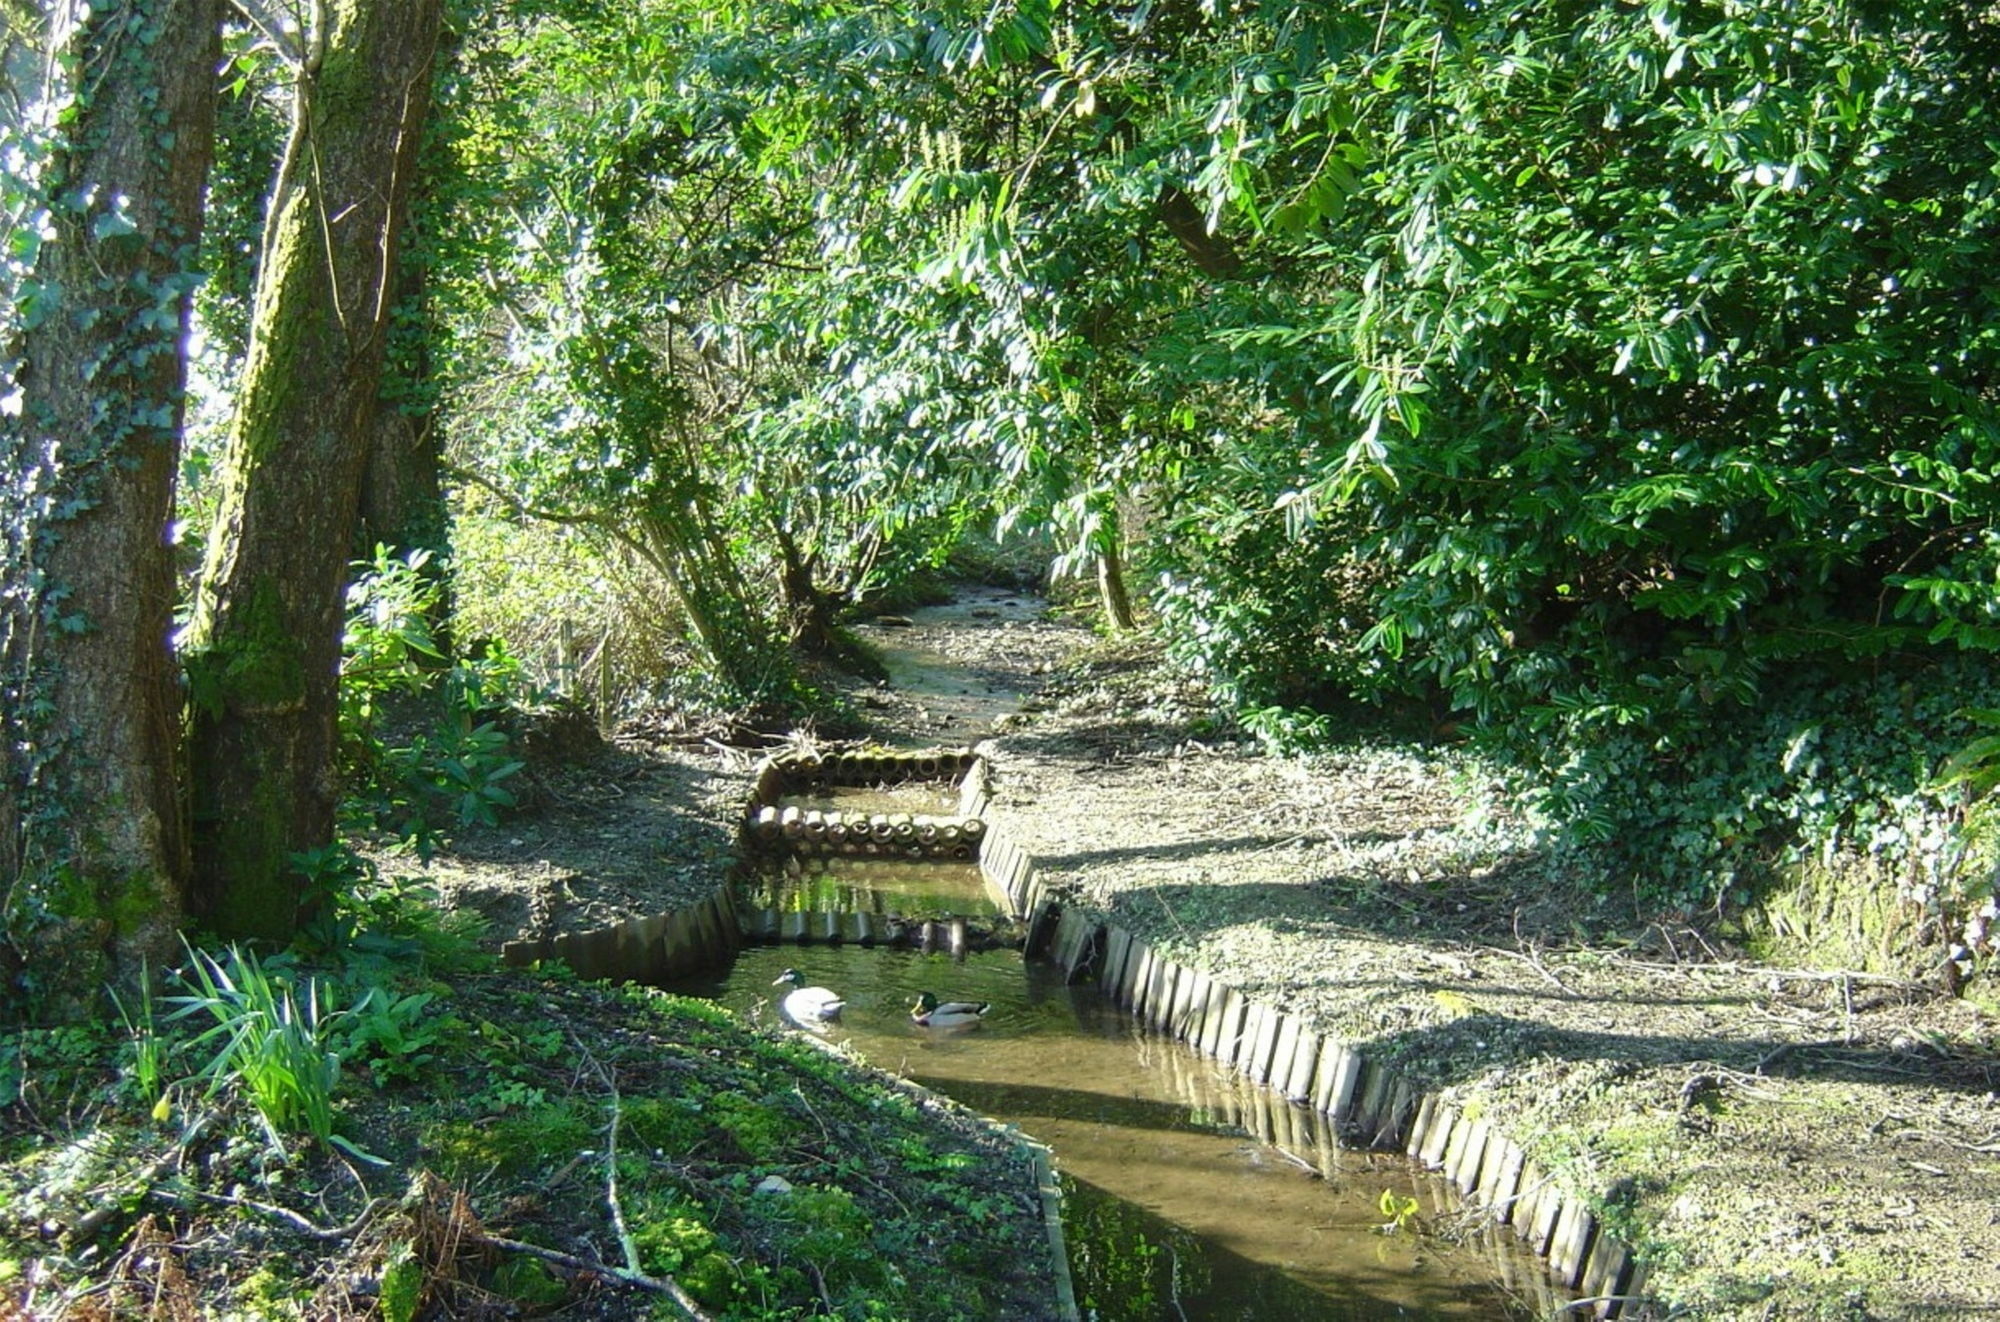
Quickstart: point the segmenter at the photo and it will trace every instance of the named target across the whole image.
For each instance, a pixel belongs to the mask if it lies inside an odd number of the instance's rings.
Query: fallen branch
[[[1991,1136],[1983,1142],[1975,1143],[1961,1142],[1941,1132],[1917,1129],[1903,1129],[1888,1132],[1886,1136],[1891,1139],[1913,1139],[1934,1142],[1964,1151],[1982,1154],[2000,1154],[2000,1135]]]
[[[1692,962],[1669,964],[1612,953],[1607,957],[1612,962],[1634,969],[1683,976],[1695,972],[1709,972],[1756,978],[1827,983],[1847,982],[1890,987],[1913,992],[1935,992],[1927,984],[1893,976],[1849,970],[1822,971],[1772,968],[1738,962]]]
[[[619,1285],[659,1295],[670,1300],[693,1322],[713,1322],[696,1301],[671,1278],[654,1277],[641,1271],[619,1268],[540,1246],[480,1231],[473,1231],[466,1234],[467,1241],[481,1247],[529,1256],[576,1273],[595,1276]]]
[[[1512,950],[1497,946],[1487,947],[1499,954],[1525,962],[1543,979],[1565,996],[1574,999],[1577,995],[1544,965],[1538,955],[1532,948],[1520,951]]]
[[[662,1295],[672,1301],[686,1316],[699,1322],[708,1322],[695,1300],[670,1277],[656,1278],[644,1273],[638,1251],[625,1220],[617,1185],[617,1136],[622,1114],[622,1103],[614,1080],[599,1061],[572,1034],[572,1041],[607,1088],[610,1109],[605,1150],[606,1199],[612,1221],[626,1264],[623,1269],[588,1268],[600,1271],[608,1270],[614,1278]]]
[[[301,1214],[284,1207],[243,1198],[188,1188],[186,1193],[204,1201],[246,1210],[285,1223],[301,1236],[320,1242],[329,1242],[349,1239],[358,1233],[389,1200],[385,1198],[372,1198],[358,1215],[349,1222],[337,1227],[321,1227]],[[171,1196],[161,1192],[162,1197]]]

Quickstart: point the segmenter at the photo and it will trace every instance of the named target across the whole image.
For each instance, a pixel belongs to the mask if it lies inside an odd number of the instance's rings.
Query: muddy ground
[[[1571,1189],[1600,1201],[1606,1222],[1654,1263],[1649,1289],[1688,1316],[1720,1318],[1966,1318],[2000,1314],[2000,1064],[1992,1018],[1925,985],[1831,970],[1758,967],[1708,932],[1585,902],[1474,765],[1447,750],[1364,743],[1308,761],[1266,757],[1215,715],[1195,685],[1166,676],[1144,649],[1106,646],[1022,596],[991,592],[863,630],[888,655],[892,682],[852,688],[853,735],[895,745],[988,743],[999,814],[1049,877],[1177,959],[1312,1018],[1321,1031],[1360,1044],[1489,1119]],[[757,750],[683,731],[631,729],[579,767],[536,769],[529,810],[504,830],[469,839],[430,868],[447,900],[487,914],[494,940],[586,928],[701,898],[719,881]]]

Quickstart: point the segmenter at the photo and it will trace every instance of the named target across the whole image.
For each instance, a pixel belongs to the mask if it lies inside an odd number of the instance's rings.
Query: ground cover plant
[[[327,1317],[673,1316],[1036,1317],[1048,1292],[1048,1252],[1028,1157],[968,1117],[810,1044],[748,1028],[714,1007],[640,990],[456,963],[422,970],[405,950],[392,972],[196,953],[184,1006],[216,1026],[200,1036],[165,1015],[122,1034],[100,1029],[28,1030],[0,1041],[0,1301],[27,1317]]]

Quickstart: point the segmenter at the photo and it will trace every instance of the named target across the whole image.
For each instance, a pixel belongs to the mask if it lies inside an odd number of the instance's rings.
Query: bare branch
[[[297,32],[295,24],[288,26],[283,16],[276,13],[269,0],[231,0],[233,7],[285,61],[292,70],[297,71],[304,60],[303,34]]]

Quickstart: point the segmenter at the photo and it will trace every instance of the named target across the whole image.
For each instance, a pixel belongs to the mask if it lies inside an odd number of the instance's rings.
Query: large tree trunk
[[[80,27],[72,3],[53,6],[52,28],[65,35],[76,100],[42,180],[53,234],[43,240],[32,278],[38,304],[0,358],[16,377],[18,413],[0,403],[0,514],[6,559],[0,594],[0,719],[0,979],[28,995],[0,993],[0,1002],[64,1013],[84,1008],[105,982],[131,982],[144,961],[167,963],[180,923],[187,854],[176,779],[179,694],[168,641],[176,586],[168,537],[183,407],[185,333],[213,136],[220,35],[216,0],[94,0]]]
[[[435,432],[429,414],[412,414],[385,400],[370,423],[371,442],[360,499],[360,532],[356,558],[366,557],[378,543],[399,552],[420,548],[442,553],[446,548],[448,519],[440,482],[441,462]]]
[[[192,702],[190,741],[196,890],[201,916],[225,935],[287,938],[314,897],[303,894],[290,856],[329,843],[334,829],[337,689],[345,587],[382,368],[397,244],[429,93],[441,0],[329,0],[300,74],[293,134],[271,199],[249,352],[239,392],[221,498],[186,651]]]

